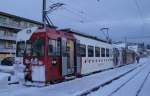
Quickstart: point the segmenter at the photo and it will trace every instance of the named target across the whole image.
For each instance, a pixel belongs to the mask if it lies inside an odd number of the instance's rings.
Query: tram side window
[[[48,55],[53,56],[60,56],[60,41],[58,40],[52,40],[50,39],[48,43]]]
[[[88,57],[93,57],[94,55],[94,53],[93,46],[88,46]]]
[[[110,57],[113,57],[113,52],[111,48],[109,52],[110,53]]]
[[[31,45],[30,43],[27,43],[26,47],[26,51],[25,55],[27,56],[31,56],[31,48],[32,50]]]
[[[95,55],[96,57],[100,57],[100,48],[99,47],[95,47]]]
[[[101,48],[101,57],[105,57],[105,48]]]
[[[86,46],[81,44],[80,45],[80,56],[82,57],[86,57]]]
[[[106,50],[106,57],[109,57],[109,52],[110,54],[108,47]]]

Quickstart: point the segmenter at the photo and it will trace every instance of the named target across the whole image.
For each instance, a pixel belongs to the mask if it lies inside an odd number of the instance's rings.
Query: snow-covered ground
[[[111,83],[102,87],[101,87],[97,90],[90,93],[89,96],[132,96],[136,96],[136,94],[144,80],[150,70],[150,66],[148,61],[150,60],[149,58],[145,58],[141,60],[140,64],[132,64],[118,68],[113,69],[108,71],[106,71],[88,76],[81,78],[77,78],[77,79],[61,83],[39,88],[37,87],[26,87],[20,84],[16,85],[10,85],[10,87],[5,89],[0,89],[0,96],[79,96],[84,93],[85,93],[98,86],[100,86],[113,79],[117,77],[122,76]],[[150,93],[150,92],[146,91],[149,88],[148,83],[150,86],[150,75],[146,81],[147,84],[145,84],[140,92],[139,96],[149,96],[148,93]],[[121,75],[125,74],[124,75],[124,76]]]

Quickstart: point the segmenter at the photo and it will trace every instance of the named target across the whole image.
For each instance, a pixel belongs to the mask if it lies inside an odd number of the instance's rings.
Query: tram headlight
[[[54,65],[57,63],[56,59],[53,59],[52,62],[53,66]]]

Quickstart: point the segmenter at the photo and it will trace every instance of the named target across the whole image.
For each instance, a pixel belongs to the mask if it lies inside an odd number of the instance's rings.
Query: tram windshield
[[[45,44],[44,39],[40,38],[38,39],[37,39],[33,42],[32,43],[32,56],[44,56],[44,46]]]

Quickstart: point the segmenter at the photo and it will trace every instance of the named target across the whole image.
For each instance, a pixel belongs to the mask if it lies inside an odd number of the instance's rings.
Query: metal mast
[[[49,14],[56,10],[66,4],[60,3],[55,3],[48,7],[50,8],[47,10],[46,5],[46,0],[43,0],[43,4],[42,17],[42,21],[44,25],[44,29],[47,25],[48,23],[49,27],[52,26],[54,26],[53,22],[51,20],[48,16],[48,14]]]
[[[43,4],[42,17],[42,22],[44,23],[44,27],[46,27],[46,0],[43,0]]]

